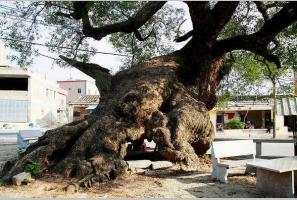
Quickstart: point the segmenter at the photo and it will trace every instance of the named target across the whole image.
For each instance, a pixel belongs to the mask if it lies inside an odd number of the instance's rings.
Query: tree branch
[[[93,27],[90,22],[90,20],[88,14],[88,7],[87,2],[74,2],[75,7],[74,5],[75,12],[72,14],[75,19],[82,19],[83,25],[83,32],[87,37],[91,37],[97,40],[101,40],[104,37],[110,34],[119,32],[130,33],[137,31],[140,27],[146,23],[166,2],[149,2],[142,7],[135,15],[129,18],[125,21],[108,25],[107,25],[100,27]]]
[[[173,41],[177,42],[181,42],[185,41],[189,38],[193,36],[193,32],[195,31],[192,30],[188,32],[182,36],[175,38],[175,40]]]
[[[144,41],[148,39],[154,32],[154,25],[152,29],[150,32],[146,37],[142,37],[141,33],[139,32],[141,31],[136,30],[133,32],[135,36],[136,39],[140,41]]]
[[[66,57],[62,55],[58,56],[64,61],[70,65],[76,68],[77,68],[85,73],[89,75],[90,74],[86,73],[86,70],[92,69],[94,70],[98,70],[104,73],[109,73],[110,70],[102,67],[100,65],[91,63],[86,63],[82,62],[72,59]],[[90,76],[92,77],[91,74]]]
[[[270,53],[267,49],[269,43],[274,40],[275,36],[286,28],[291,25],[297,21],[297,3],[293,2],[289,2],[276,14],[270,19],[266,21],[262,28],[259,31],[249,35],[241,35],[219,41],[217,41],[215,45],[214,52],[219,55],[235,50],[247,50],[258,54],[262,56],[269,61],[275,63],[279,68],[280,62],[277,56]]]
[[[217,3],[213,9],[209,9],[209,2],[187,2],[189,8],[194,30],[193,35],[198,37],[196,38],[204,38],[203,40],[208,42],[208,40],[215,40],[228,21],[229,21],[235,10],[239,2],[235,1],[236,2],[221,2],[221,1]]]
[[[60,55],[59,57],[64,61],[70,65],[74,67],[93,78],[96,80],[96,85],[100,92],[100,94],[101,96],[107,92],[108,90],[109,92],[111,81],[111,74],[110,74],[108,69],[104,68],[99,65],[91,63],[86,63],[82,62],[72,59],[68,58],[64,56]]]
[[[187,5],[188,5],[191,18],[193,26],[194,31],[195,30],[202,27],[206,22],[210,12],[210,7],[209,2],[205,1],[193,2],[195,1],[186,1]]]
[[[255,4],[258,10],[261,14],[265,22],[269,19],[269,16],[267,12],[267,9],[264,3],[260,1],[254,1]]]
[[[228,23],[239,3],[238,1],[227,2],[223,1],[219,1],[212,10],[208,21],[211,25],[208,29],[210,36],[211,34],[213,38],[216,39],[219,34],[225,26]]]

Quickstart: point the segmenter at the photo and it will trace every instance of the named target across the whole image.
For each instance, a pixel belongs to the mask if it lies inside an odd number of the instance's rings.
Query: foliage
[[[18,154],[21,156],[23,156],[25,152],[25,149],[19,148],[18,149]]]
[[[45,54],[41,52],[45,49],[37,45],[32,45],[32,43],[40,43],[42,40],[46,46],[48,51],[58,57],[58,55],[75,58],[84,62],[89,61],[90,57],[95,55],[97,42],[96,44],[93,39],[86,38],[82,31],[82,22],[55,14],[58,12],[71,13],[72,7],[72,2],[13,2],[9,4],[13,9],[4,11],[7,18],[0,19],[1,28],[0,33],[1,37],[10,39],[5,41],[5,44],[16,51],[8,57],[12,60],[14,60],[21,66],[25,66],[31,64],[34,56],[39,56]],[[107,38],[117,52],[128,56],[123,59],[125,65],[130,65],[141,60],[171,52],[174,44],[173,39],[178,35],[184,33],[179,27],[184,21],[184,11],[169,4],[166,4],[143,26],[138,30],[144,38],[152,32],[151,36],[146,40],[142,42],[136,40],[134,34],[119,33],[113,34]],[[92,22],[93,26],[98,27],[109,24],[124,21],[129,17],[134,15],[146,2],[112,1],[97,1],[92,4],[89,12],[89,16]],[[54,61],[62,67],[66,64],[58,60]]]
[[[239,51],[232,54],[232,55],[228,54],[229,60],[231,56],[233,61],[231,64],[231,68],[230,73],[225,76],[221,83],[220,87],[218,91],[218,95],[220,96],[219,101],[230,100],[231,97],[234,97],[250,95],[271,95],[273,90],[272,89],[272,82],[276,82],[277,92],[278,95],[283,95],[294,94],[294,84],[292,83],[293,79],[293,71],[292,67],[286,66],[281,67],[283,68],[277,68],[274,64],[266,62],[257,57],[251,53],[241,52]]]
[[[234,118],[230,120],[224,124],[226,129],[243,129],[245,125],[245,123],[240,121],[240,119],[236,118]]]
[[[0,34],[1,38],[6,38],[5,45],[16,51],[13,54],[9,55],[10,59],[15,61],[21,66],[26,66],[32,63],[35,56],[39,56],[43,54],[44,49],[37,45],[32,45],[32,43],[38,43],[45,44],[48,51],[56,56],[61,55],[74,58],[86,62],[96,54],[97,43],[92,39],[85,37],[82,28],[82,21],[56,14],[61,13],[70,14],[73,10],[73,3],[70,1],[42,2],[14,1],[5,4],[10,7],[4,9],[0,23],[1,27]],[[147,40],[141,42],[136,39],[134,33],[120,33],[112,34],[107,37],[107,41],[111,43],[116,51],[127,56],[122,59],[124,66],[130,66],[139,61],[147,59],[151,57],[169,53],[174,50],[174,38],[183,34],[184,30],[181,29],[181,25],[185,22],[185,14],[184,10],[172,5],[174,3],[166,3],[163,7],[140,28],[139,31],[143,37],[150,36]],[[90,3],[89,16],[93,26],[98,27],[123,21],[134,15],[146,2],[138,1],[98,1]],[[254,2],[244,1],[239,3],[232,17],[219,35],[218,40],[245,34],[251,34],[259,30],[264,23],[264,19],[257,9]],[[294,24],[279,34],[274,41],[268,47],[269,52],[279,56],[282,64],[296,68],[297,58],[297,50],[296,46],[297,40],[296,33],[297,23]],[[270,18],[281,9],[282,2],[278,2],[279,6],[271,6],[267,11]],[[243,56],[248,52],[240,52],[238,56],[250,62],[250,54]],[[65,63],[58,59],[54,61],[61,66],[65,66]],[[210,7],[212,8],[216,5],[216,1],[210,1]],[[247,78],[251,75],[257,75],[258,73],[246,74],[248,83],[252,82]],[[272,4],[272,2],[263,2],[264,5]],[[253,71],[260,71],[254,65]],[[247,85],[244,81],[242,85]],[[252,80],[256,80],[254,76]]]
[[[28,163],[25,168],[26,173],[27,172],[31,172],[30,173],[35,176],[40,174],[42,171],[42,166],[40,162],[30,162],[32,163]]]
[[[136,39],[134,34],[117,33],[110,36],[109,40],[118,52],[125,54],[130,56],[122,58],[123,66],[130,66],[140,61],[145,60],[158,55],[162,55],[170,53],[174,50],[174,45],[173,41],[176,36],[182,34],[184,31],[179,28],[184,21],[184,12],[182,9],[176,8],[168,4],[167,4],[158,12],[142,27],[140,31],[142,35],[147,36],[151,34],[151,36],[144,41],[140,41]]]

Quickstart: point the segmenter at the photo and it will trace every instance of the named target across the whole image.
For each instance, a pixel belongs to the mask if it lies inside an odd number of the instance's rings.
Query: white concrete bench
[[[297,156],[289,157],[269,160],[255,161],[247,163],[247,166],[253,167],[257,168],[257,177],[256,186],[257,190],[271,194],[274,197],[286,197],[286,198],[295,196],[295,191],[297,176],[296,177],[297,165]]]
[[[19,133],[17,135],[17,142],[20,148],[24,150],[32,143],[36,142],[37,141],[39,137],[43,135],[43,132],[41,130],[35,129],[31,129],[33,130],[19,130]]]
[[[220,181],[224,183],[228,183],[227,176],[228,178],[228,173],[229,169],[234,168],[244,168],[245,172],[247,172],[246,167],[246,163],[249,162],[253,161],[257,158],[255,158],[256,150],[255,145],[252,140],[234,140],[232,141],[221,141],[213,142],[211,150],[212,164],[212,179],[215,179]],[[230,158],[240,156],[248,156],[249,154],[252,158],[251,159],[233,160],[222,160],[222,158]]]

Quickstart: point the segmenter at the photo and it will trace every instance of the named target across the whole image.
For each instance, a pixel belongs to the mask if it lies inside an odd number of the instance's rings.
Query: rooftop
[[[76,100],[75,101],[70,103],[71,105],[84,104],[95,104],[95,105],[99,103],[100,95],[83,95],[81,96]]]

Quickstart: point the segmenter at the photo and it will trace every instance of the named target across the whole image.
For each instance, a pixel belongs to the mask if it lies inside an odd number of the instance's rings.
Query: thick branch
[[[87,6],[83,6],[78,9],[76,13],[77,19],[82,19],[83,23],[83,32],[86,36],[91,37],[97,40],[101,40],[104,37],[110,34],[119,32],[130,33],[135,32],[150,19],[166,2],[149,2],[143,6],[136,14],[125,21],[108,25],[107,25],[100,27],[93,27],[90,22],[90,20],[88,14],[88,10]]]
[[[97,64],[91,63],[86,63],[82,62],[72,59],[68,58],[64,56],[60,55],[59,57],[64,61],[68,63],[70,65],[80,70],[89,75],[87,71],[88,70],[98,70],[104,73],[109,73],[109,69],[104,68]]]
[[[214,35],[213,36],[215,40],[219,34],[228,22],[232,16],[239,3],[238,1],[224,2],[226,1],[219,1],[212,10],[211,13],[210,17],[208,21],[212,26],[209,26],[209,29],[210,33],[208,34]]]
[[[193,36],[193,32],[195,31],[192,30],[188,32],[182,36],[179,37],[174,40],[176,42],[181,42],[185,41],[189,38]]]
[[[193,26],[193,29],[196,30],[199,28],[203,28],[201,27],[206,23],[207,19],[208,15],[209,17],[210,7],[209,2],[205,1],[193,2],[195,1],[188,1],[186,2],[189,8],[189,10]]]
[[[260,1],[254,1],[254,3],[255,3],[258,10],[261,14],[265,22],[269,19],[269,16],[267,12],[267,9],[264,3]]]
[[[154,27],[153,27],[149,34],[145,37],[144,36],[143,38],[141,34],[138,30],[134,31],[134,34],[137,40],[142,41],[144,41],[148,39],[154,32]]]
[[[249,35],[243,35],[237,36],[219,41],[215,45],[215,52],[219,55],[235,50],[247,50],[258,54],[264,57],[268,60],[275,63],[279,66],[279,62],[278,58],[274,55],[269,54],[267,50],[267,46],[270,42],[274,40],[275,36],[286,28],[291,25],[297,21],[297,3],[293,2],[290,2],[280,11],[276,14],[270,19],[266,21],[262,28],[257,32],[253,34]]]
[[[214,41],[222,30],[233,14],[239,2],[218,2],[211,11],[209,7],[209,2],[189,2],[187,3],[189,7],[191,17],[193,25],[194,32],[193,33],[194,37],[198,37],[200,42],[202,40],[205,42]]]
[[[86,63],[82,62],[72,59],[68,58],[64,56],[60,55],[59,57],[64,61],[70,65],[74,67],[93,78],[96,80],[96,85],[100,92],[100,94],[101,96],[105,94],[108,90],[109,92],[111,81],[111,74],[110,74],[108,69],[102,67],[96,64],[90,63]]]

